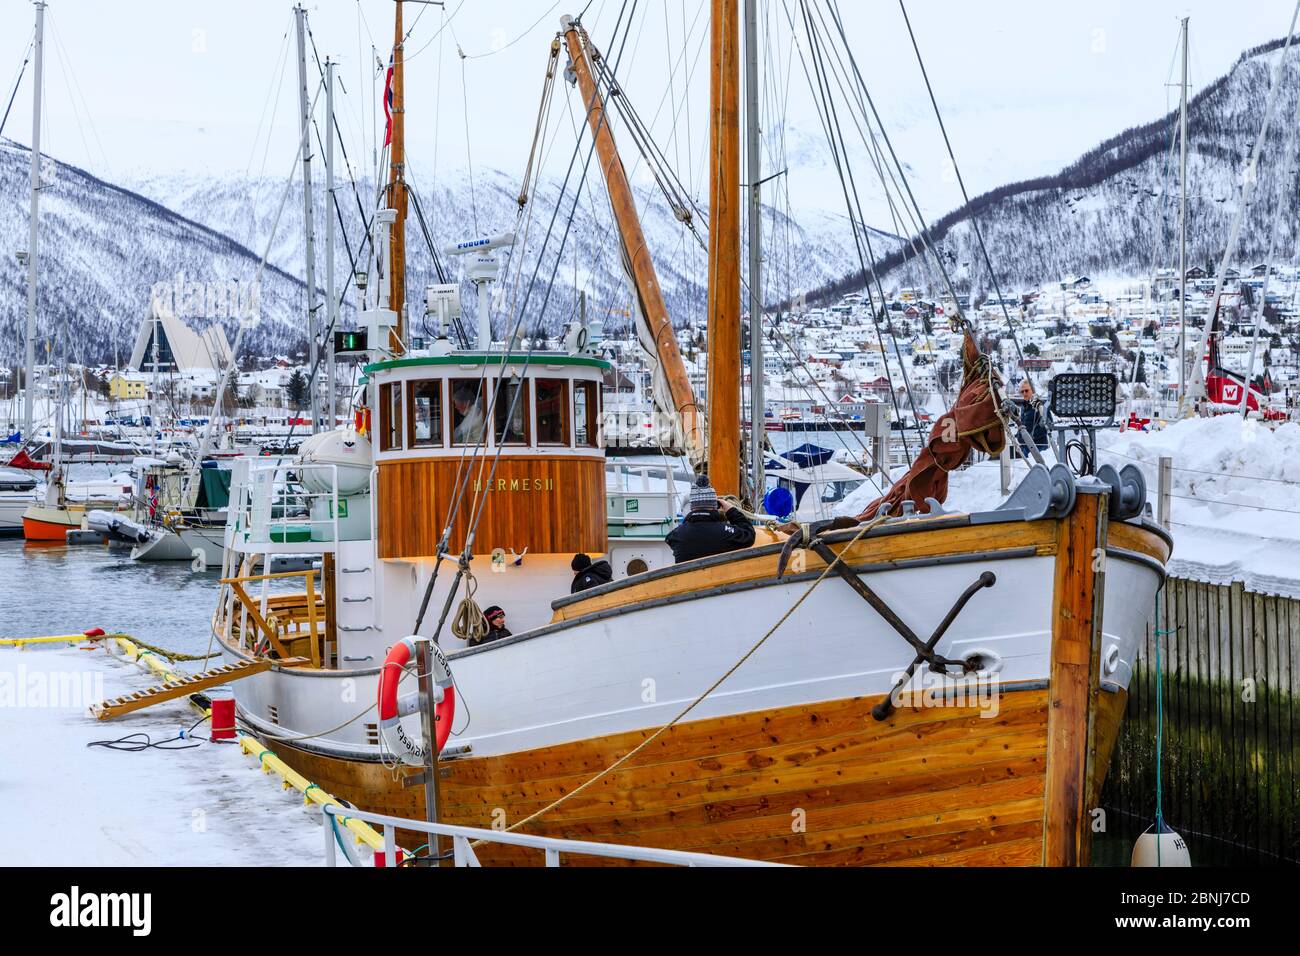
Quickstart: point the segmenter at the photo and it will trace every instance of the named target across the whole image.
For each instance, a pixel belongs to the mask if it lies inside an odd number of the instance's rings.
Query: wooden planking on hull
[[[1044,821],[1053,819],[1043,800],[1049,706],[1047,690],[1029,689],[1002,693],[998,718],[984,719],[977,708],[905,707],[881,724],[869,716],[875,697],[691,722],[673,729],[629,764],[528,826],[526,832],[602,842],[630,843],[798,863],[876,865],[1022,865],[1042,861]],[[496,819],[515,822],[574,788],[643,740],[648,730],[510,755],[445,761],[441,766],[441,812],[444,822],[487,827]],[[279,755],[321,786],[367,809],[419,818],[423,813],[421,790],[404,788],[383,766],[329,758],[280,745]],[[540,854],[483,846],[479,852],[486,865],[542,863]],[[1099,738],[1117,731],[1117,713],[1095,722]],[[1103,695],[1105,709],[1122,708],[1122,695]],[[1113,741],[1098,739],[1098,751],[1108,751]]]
[[[750,770],[763,769],[776,761],[768,748],[820,748],[864,730],[862,715],[863,697],[848,700],[790,707],[764,714],[740,714],[679,724],[640,753],[627,771],[682,761],[717,764],[740,754]],[[536,786],[556,778],[561,785],[575,785],[605,768],[655,732],[644,730],[607,737],[578,749],[569,743],[513,755],[507,764],[486,760],[456,761],[457,779],[467,786],[485,787],[525,780]],[[929,708],[930,719],[922,724],[897,715],[882,723],[873,722],[871,737],[883,751],[903,751],[925,742],[968,738],[967,713],[955,707]],[[1031,696],[1017,692],[1001,696],[998,714],[983,723],[990,733],[1027,712],[1036,720],[1038,706]]]

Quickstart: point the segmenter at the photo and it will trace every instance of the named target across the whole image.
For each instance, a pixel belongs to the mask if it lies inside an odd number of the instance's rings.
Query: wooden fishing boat
[[[991,451],[1007,439],[993,374],[970,340],[965,384],[952,419],[964,422],[960,440],[946,441],[942,420],[915,472],[894,487],[891,509],[834,527],[761,527],[754,547],[675,565],[663,540],[610,539],[604,489],[605,459],[597,431],[604,361],[577,346],[564,354],[473,349],[414,356],[403,352],[404,276],[396,257],[377,309],[395,316],[395,334],[366,369],[373,434],[347,430],[308,444],[294,463],[236,462],[215,633],[226,661],[305,658],[311,666],[274,667],[235,685],[241,722],[314,783],[364,809],[475,826],[807,864],[1086,865],[1092,817],[1172,541],[1148,516],[1140,473],[1076,476],[1038,465],[1000,508],[982,513],[947,512],[927,491],[977,443]],[[710,255],[731,265],[711,287],[709,439],[707,445],[596,85],[590,40],[568,17],[554,50],[566,49],[591,122],[645,328],[664,373],[660,401],[677,416],[684,445],[722,494],[739,494],[739,219],[733,196],[714,188]],[[403,670],[404,710],[383,720],[374,711],[387,655],[409,635],[435,635],[454,686],[450,739],[439,755],[402,763],[391,739],[429,740],[434,700],[429,676]],[[734,133],[735,1],[714,0],[715,137]],[[254,575],[257,561],[286,551],[320,553],[301,590],[286,590],[287,575]],[[572,596],[570,558],[576,553],[610,553],[613,582]],[[505,607],[512,637],[471,647],[483,606]],[[398,1],[394,77],[394,143],[401,147],[401,5]],[[389,201],[400,234],[404,208],[401,153],[395,151]],[[503,846],[480,851],[484,863],[537,863]],[[714,183],[736,181],[723,158]]]

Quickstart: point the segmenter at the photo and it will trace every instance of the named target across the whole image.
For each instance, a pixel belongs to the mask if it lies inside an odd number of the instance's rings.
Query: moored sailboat
[[[577,342],[566,352],[479,348],[413,356],[405,348],[402,234],[402,3],[397,2],[391,183],[393,269],[371,316],[372,328],[389,328],[366,370],[372,434],[345,431],[308,449],[291,465],[237,462],[215,633],[228,663],[258,657],[309,659],[311,667],[273,668],[235,686],[241,721],[315,783],[365,809],[553,835],[811,864],[1080,865],[1089,859],[1089,820],[1119,726],[1134,662],[1173,543],[1145,515],[1145,490],[1134,473],[1076,477],[1039,465],[999,509],[978,514],[944,511],[941,478],[977,445],[995,453],[1008,438],[996,375],[968,336],[964,388],[914,469],[880,505],[842,526],[760,527],[754,547],[674,565],[661,541],[621,550],[612,583],[569,595],[571,555],[609,549],[604,453],[597,436],[605,362]],[[566,17],[554,50],[566,49],[596,143],[643,324],[661,373],[660,404],[675,417],[683,445],[723,495],[740,495],[740,281],[738,213],[725,184],[738,182],[738,3],[713,2],[714,123],[708,436],[686,378],[596,80],[599,55],[579,23]],[[279,589],[284,577],[253,574],[256,559],[291,549],[322,554],[300,593]],[[394,657],[408,635],[433,634],[443,688]],[[504,607],[511,635],[484,644],[482,607]],[[401,671],[396,710],[375,712],[386,672]],[[481,852],[484,862],[526,862],[505,846]],[[449,738],[435,758],[427,741]]]

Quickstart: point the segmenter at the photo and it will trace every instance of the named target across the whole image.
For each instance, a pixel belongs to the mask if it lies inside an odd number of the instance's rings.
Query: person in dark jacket
[[[666,539],[678,564],[705,557],[731,552],[752,546],[755,540],[755,530],[751,522],[738,507],[730,506],[723,512],[716,492],[709,483],[707,477],[700,476],[690,494],[690,510],[680,525],[671,531]]]
[[[1043,450],[1049,447],[1048,426],[1048,418],[1041,401],[1036,397],[1032,382],[1026,377],[1020,384],[1020,398],[1016,403],[1019,407],[1020,419],[1025,431],[1029,434],[1038,449]],[[1027,458],[1032,457],[1029,449],[1021,435],[1018,442],[1022,455]]]
[[[610,583],[613,578],[612,568],[607,560],[592,561],[588,555],[582,553],[575,555],[571,563],[571,568],[575,574],[571,588],[571,595]]]
[[[484,610],[483,615],[488,625],[488,629],[481,639],[469,642],[469,646],[476,646],[511,637],[513,633],[505,627],[506,617],[503,608],[493,605]]]

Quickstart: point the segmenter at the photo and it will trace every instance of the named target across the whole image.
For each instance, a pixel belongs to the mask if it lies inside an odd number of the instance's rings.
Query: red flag
[[[386,118],[386,131],[384,145],[387,146],[391,144],[392,132],[392,108],[393,100],[392,85],[394,70],[392,58],[390,56],[390,64],[387,70],[383,102]]]

